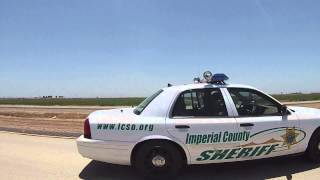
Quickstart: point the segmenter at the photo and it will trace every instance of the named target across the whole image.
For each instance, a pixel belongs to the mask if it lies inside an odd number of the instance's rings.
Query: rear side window
[[[225,103],[221,92],[220,89],[212,89],[206,88],[208,89],[201,89],[189,90],[184,92],[180,94],[174,106],[172,114],[173,117],[223,117],[228,116],[228,115]]]

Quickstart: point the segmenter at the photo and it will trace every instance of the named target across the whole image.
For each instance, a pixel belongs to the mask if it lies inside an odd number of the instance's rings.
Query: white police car
[[[191,164],[201,164],[240,161],[259,159],[305,152],[309,159],[316,162],[320,162],[320,110],[316,109],[299,107],[286,107],[270,96],[252,87],[241,85],[225,84],[228,77],[223,74],[213,75],[209,72],[205,72],[203,81],[196,77],[194,84],[167,87],[158,91],[135,108],[131,108],[97,111],[90,114],[84,124],[84,135],[77,139],[78,150],[81,155],[88,158],[109,163],[134,166],[147,177],[168,177],[177,174],[184,165]]]

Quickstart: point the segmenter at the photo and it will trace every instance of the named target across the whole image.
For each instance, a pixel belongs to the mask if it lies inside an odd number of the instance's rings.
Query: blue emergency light
[[[214,83],[225,84],[225,81],[229,80],[229,77],[226,75],[222,73],[217,73],[219,74],[214,74],[212,77],[212,83]]]

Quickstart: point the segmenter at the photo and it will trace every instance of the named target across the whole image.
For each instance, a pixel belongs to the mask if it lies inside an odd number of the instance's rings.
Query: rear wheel
[[[320,163],[320,130],[317,130],[312,136],[310,140],[306,154],[309,159],[314,162],[319,163]]]
[[[144,176],[148,178],[155,179],[172,178],[176,176],[184,165],[182,154],[179,151],[175,146],[167,142],[161,141],[152,141],[144,144],[138,149],[136,154],[135,161],[135,166],[139,171]]]

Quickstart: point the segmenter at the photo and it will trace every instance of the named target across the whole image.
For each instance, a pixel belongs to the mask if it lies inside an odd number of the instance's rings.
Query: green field
[[[285,102],[302,101],[309,101],[320,100],[320,93],[316,93],[306,94],[294,93],[296,94],[285,94],[275,95],[271,95],[280,101]]]
[[[19,98],[3,98],[1,99],[0,100],[0,104],[5,105],[31,105],[50,106],[57,105],[64,106],[68,106],[72,105],[77,106],[133,106],[137,105],[145,99],[143,98],[76,98],[54,99],[41,99]]]
[[[76,98],[54,99],[42,99],[20,98],[4,98],[0,99],[0,104],[5,105],[36,105],[49,106],[58,105],[65,106],[69,105],[80,106],[135,106],[139,104],[140,102],[144,100],[144,98],[140,97],[136,97],[138,98]],[[275,98],[283,102],[302,101],[307,101],[320,100],[320,93],[313,93],[311,94],[289,94],[273,95]]]

